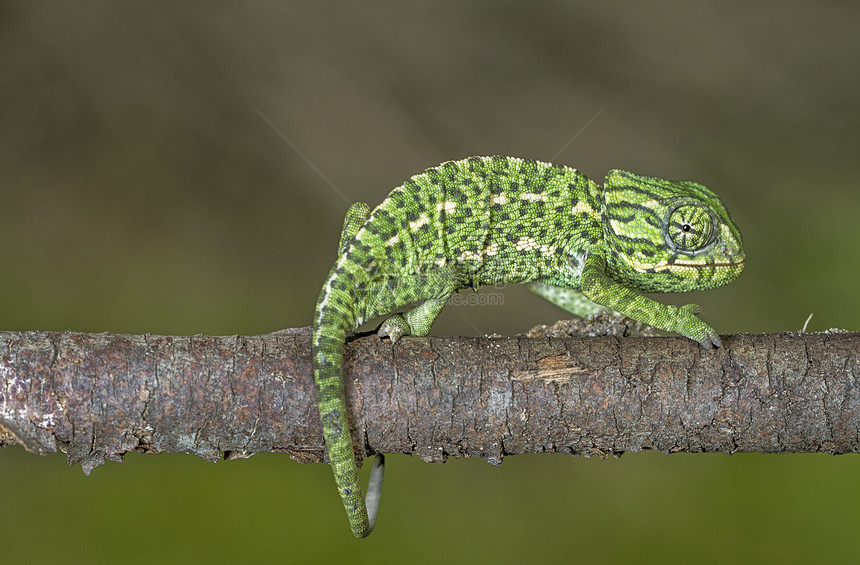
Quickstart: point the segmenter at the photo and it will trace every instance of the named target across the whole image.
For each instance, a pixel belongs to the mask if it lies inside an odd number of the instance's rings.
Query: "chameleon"
[[[373,210],[364,202],[353,203],[345,217],[336,260],[322,288],[316,305],[312,338],[312,361],[319,411],[327,454],[354,536],[365,537],[372,531],[377,514],[384,461],[379,454],[374,461],[366,501],[362,496],[348,418],[343,379],[345,336],[367,321],[390,314],[377,331],[393,343],[404,336],[425,336],[452,293],[485,285],[527,284],[532,291],[573,314],[584,316],[604,310],[614,311],[650,326],[684,335],[708,349],[722,344],[716,332],[696,315],[700,310],[694,303],[679,307],[654,301],[641,293],[695,291],[724,285],[735,279],[746,266],[741,234],[718,196],[700,183],[643,176],[620,170],[609,170],[601,187],[574,168],[515,157],[482,156],[444,162],[407,179]]]

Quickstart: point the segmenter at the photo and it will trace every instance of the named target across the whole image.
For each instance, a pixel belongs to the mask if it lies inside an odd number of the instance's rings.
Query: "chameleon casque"
[[[484,285],[527,283],[530,289],[568,311],[581,316],[608,309],[660,329],[676,332],[710,348],[721,344],[715,331],[695,315],[699,307],[693,304],[678,307],[657,302],[640,293],[693,291],[724,285],[739,276],[745,262],[741,236],[720,199],[706,187],[691,181],[670,181],[611,169],[602,187],[572,168],[513,157],[489,156],[445,162],[412,177],[393,190],[373,212],[366,203],[354,203],[346,214],[338,255],[318,298],[313,330],[313,366],[320,414],[328,456],[354,535],[364,537],[373,529],[381,486],[382,458],[376,455],[366,502],[362,496],[348,420],[343,380],[344,345],[347,334],[365,322],[411,304],[411,309],[391,315],[379,328],[379,335],[394,342],[402,336],[425,336],[452,292]]]

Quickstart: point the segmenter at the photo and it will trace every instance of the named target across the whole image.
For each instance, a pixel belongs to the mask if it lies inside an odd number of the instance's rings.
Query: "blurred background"
[[[860,96],[860,4],[837,2],[433,2],[148,2],[96,0],[84,3],[0,1],[0,326],[5,330],[66,330],[175,334],[254,334],[310,324],[314,303],[334,256],[344,213],[351,201],[380,202],[392,187],[428,166],[469,155],[508,154],[572,165],[598,181],[609,168],[704,183],[721,195],[744,234],[749,266],[737,282],[723,289],[666,298],[676,303],[697,302],[719,333],[798,331],[812,312],[809,330],[858,329],[860,261]],[[87,478],[58,455],[38,458],[17,447],[0,451],[5,510],[0,516],[4,563],[151,563],[299,561],[403,562],[701,562],[797,562],[860,559],[860,457],[638,453],[604,461],[555,455],[509,457],[500,468],[475,459],[432,465],[403,456],[390,456],[378,530],[364,542],[352,539],[328,469],[269,454],[214,465],[186,455],[128,456],[124,465],[109,463]],[[514,334],[565,315],[522,288],[509,288],[502,306],[448,306],[433,329],[436,335]]]

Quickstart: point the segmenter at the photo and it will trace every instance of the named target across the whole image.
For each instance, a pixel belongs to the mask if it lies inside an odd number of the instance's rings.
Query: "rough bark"
[[[666,452],[856,452],[860,446],[859,333],[726,335],[723,348],[707,351],[687,339],[670,337],[470,338],[404,338],[395,345],[370,335],[348,343],[346,377],[359,459],[372,452],[413,453],[428,461],[441,462],[448,456],[481,457],[495,464],[511,453],[561,452],[586,455],[655,449]],[[119,460],[126,451],[192,453],[206,459],[246,457],[264,451],[286,452],[299,461],[322,461],[323,449],[310,366],[310,330],[306,328],[245,337],[124,335],[59,332],[0,332],[0,444],[20,444],[33,453],[66,452],[70,463],[81,463],[86,472],[107,460]]]

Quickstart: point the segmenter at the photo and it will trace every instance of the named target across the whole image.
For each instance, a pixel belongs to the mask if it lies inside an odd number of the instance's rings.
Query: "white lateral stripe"
[[[540,201],[545,201],[549,198],[546,194],[540,193],[521,193],[520,198],[524,200],[533,202]]]

